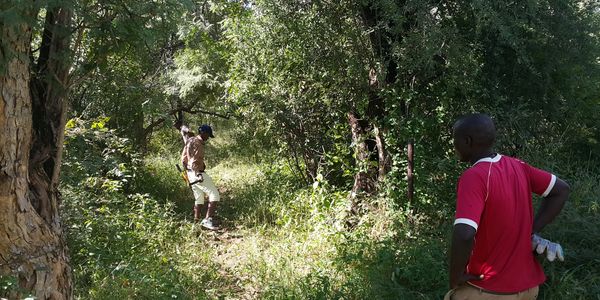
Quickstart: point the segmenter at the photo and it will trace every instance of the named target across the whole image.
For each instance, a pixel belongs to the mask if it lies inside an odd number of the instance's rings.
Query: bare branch
[[[192,114],[198,114],[198,113],[210,115],[226,119],[230,119],[230,117],[229,115],[225,115],[220,113],[203,110],[198,109],[196,110],[181,110],[183,111]]]

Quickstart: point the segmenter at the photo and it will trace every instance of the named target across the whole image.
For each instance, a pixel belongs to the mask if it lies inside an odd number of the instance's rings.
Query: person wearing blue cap
[[[211,126],[204,124],[198,128],[199,135],[195,135],[187,126],[183,125],[179,128],[185,143],[181,156],[181,162],[187,172],[189,183],[194,195],[195,200],[194,209],[194,223],[199,221],[202,227],[212,230],[217,229],[214,219],[217,203],[220,199],[220,195],[218,190],[214,184],[212,178],[205,172],[206,166],[204,161],[205,145],[210,138],[214,138],[213,132]],[[206,194],[208,197],[208,206],[205,218],[200,221],[202,208],[203,208]]]

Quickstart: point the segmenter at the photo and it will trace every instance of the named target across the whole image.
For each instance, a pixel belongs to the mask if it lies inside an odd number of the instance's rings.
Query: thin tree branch
[[[226,119],[230,119],[230,117],[229,115],[225,115],[220,113],[203,110],[198,109],[196,110],[183,110],[183,109],[180,111],[186,112],[192,114],[198,114],[198,113],[210,115]]]

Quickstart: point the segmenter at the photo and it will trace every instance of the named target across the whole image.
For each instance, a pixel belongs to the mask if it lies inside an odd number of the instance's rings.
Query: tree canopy
[[[574,210],[579,217],[597,214],[597,203],[590,200],[597,185],[592,175],[600,166],[600,9],[598,1],[578,0],[465,1],[391,0],[330,1],[314,0],[156,0],[150,1],[50,0],[0,2],[0,135],[5,144],[0,152],[3,213],[19,217],[4,220],[12,247],[0,246],[0,285],[9,297],[36,295],[41,299],[72,299],[74,279],[77,296],[115,297],[92,282],[98,277],[122,279],[119,297],[165,297],[170,289],[194,291],[171,294],[188,298],[222,296],[191,288],[196,279],[158,288],[155,294],[129,293],[126,275],[144,283],[143,270],[149,270],[157,281],[177,281],[179,274],[165,274],[147,258],[173,268],[174,252],[168,249],[166,235],[182,228],[157,219],[180,217],[172,206],[160,206],[186,198],[184,190],[167,182],[177,176],[163,164],[175,162],[182,146],[172,122],[183,121],[191,125],[212,124],[218,138],[208,149],[220,169],[237,163],[247,169],[220,177],[238,190],[225,189],[226,196],[239,200],[240,222],[252,228],[258,221],[292,231],[306,238],[308,225],[295,219],[305,219],[334,237],[340,261],[354,263],[355,271],[347,278],[332,275],[337,262],[329,260],[321,273],[302,274],[301,284],[324,287],[306,294],[300,285],[269,286],[267,278],[275,277],[267,266],[261,279],[238,279],[248,284],[265,287],[259,295],[277,298],[287,288],[299,297],[328,298],[382,296],[366,288],[352,294],[345,285],[372,286],[365,262],[390,254],[388,262],[409,261],[422,249],[390,245],[396,242],[409,243],[417,231],[426,247],[444,248],[435,226],[445,226],[451,215],[456,178],[463,166],[454,162],[451,127],[456,118],[475,111],[491,115],[499,131],[496,151],[523,158],[571,178],[582,191]],[[427,283],[408,278],[427,267],[387,270],[397,291],[414,297]],[[86,263],[72,279],[67,246],[69,242],[74,260]],[[57,293],[42,289],[41,278],[46,279]],[[95,253],[104,253],[93,268],[89,264]],[[140,268],[117,275],[129,263]],[[148,239],[131,228],[150,236],[154,227],[159,235]],[[137,220],[132,210],[152,221]],[[259,198],[268,208],[253,207]],[[108,265],[115,270],[110,275],[101,269]],[[25,230],[24,220],[31,220],[31,231]],[[179,243],[191,242],[178,232]],[[40,243],[21,243],[32,236]],[[107,233],[107,239],[96,238],[95,233]],[[149,249],[135,249],[146,240]],[[122,241],[119,232],[136,242]],[[421,256],[417,262],[436,264]],[[568,277],[570,265],[559,272]],[[372,255],[358,259],[362,250]],[[228,181],[235,177],[248,184]]]

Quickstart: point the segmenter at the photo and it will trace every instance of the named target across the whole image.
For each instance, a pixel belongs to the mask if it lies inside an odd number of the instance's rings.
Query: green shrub
[[[95,122],[75,121],[67,131],[65,163],[62,186],[64,215],[75,274],[77,297],[96,299],[204,299],[227,298],[285,299],[440,299],[447,290],[447,252],[453,215],[455,179],[461,168],[453,160],[442,158],[421,164],[420,179],[436,176],[417,185],[414,203],[403,202],[404,188],[398,186],[401,180],[392,176],[380,197],[362,198],[360,212],[353,227],[346,226],[350,204],[347,189],[327,180],[326,176],[317,176],[313,185],[306,185],[283,159],[249,160],[236,150],[228,150],[210,158],[209,170],[222,194],[218,213],[226,230],[222,233],[201,231],[187,221],[193,198],[174,167],[178,160],[179,152],[153,154],[141,159],[129,150],[128,141],[121,139],[108,129],[89,126]],[[573,190],[570,201],[556,221],[544,230],[543,236],[561,242],[566,252],[566,262],[543,263],[549,280],[541,287],[540,299],[592,299],[599,294],[600,262],[597,257],[600,244],[598,226],[600,178],[593,171],[575,165],[554,165],[555,170],[571,170],[564,175]],[[222,146],[217,138],[213,146]]]
[[[131,183],[140,167],[139,162],[130,151],[128,141],[115,135],[114,131],[106,129],[102,122],[86,122],[72,119],[67,126],[65,157],[61,190],[63,197],[63,213],[75,276],[75,295],[87,299],[156,299],[175,298],[194,299],[207,297],[202,287],[181,272],[175,245],[182,242],[181,225],[174,213],[174,206],[168,202],[160,203],[148,195],[135,192]]]

